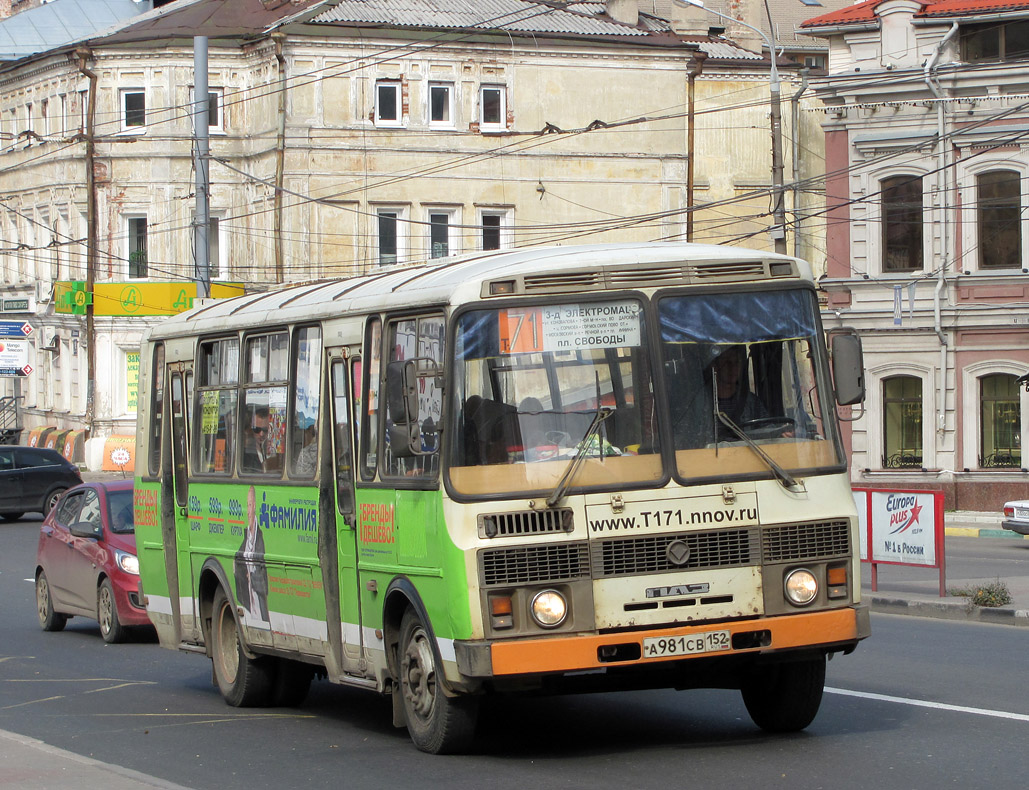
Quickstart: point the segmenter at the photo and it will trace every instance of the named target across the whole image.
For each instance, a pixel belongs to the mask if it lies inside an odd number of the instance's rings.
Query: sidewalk
[[[51,746],[41,741],[0,729],[0,788],[17,788],[21,790],[82,790],[86,788],[102,788],[106,790],[143,790],[148,787],[163,790],[189,790],[182,786],[115,765],[108,764]]]
[[[957,596],[939,597],[939,579],[936,571],[932,569],[921,571],[918,579],[892,580],[880,573],[876,592],[871,592],[871,570],[868,563],[862,563],[862,597],[874,612],[984,622],[1029,627],[1029,574],[999,578],[1007,587],[1012,597],[1012,603],[1003,607],[987,608],[968,606],[968,598]],[[999,528],[1001,517],[999,512],[956,511],[945,513],[945,532],[947,536],[989,538],[1023,539],[1022,535]],[[983,578],[958,578],[948,573],[945,580],[947,590],[966,589],[998,581],[997,577]]]

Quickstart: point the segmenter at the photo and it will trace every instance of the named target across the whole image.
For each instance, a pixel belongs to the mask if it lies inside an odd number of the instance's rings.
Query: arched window
[[[923,266],[923,192],[921,176],[899,176],[885,179],[881,182],[883,271],[890,272],[920,270]]]
[[[882,464],[884,468],[921,468],[923,464],[922,423],[923,410],[922,393],[922,379],[912,376],[896,376],[883,380],[883,455]]]
[[[979,466],[985,468],[1021,468],[1019,391],[1015,375],[994,374],[980,377],[980,449]]]
[[[977,216],[979,265],[981,269],[1021,268],[1021,182],[1018,172],[1006,170],[997,170],[980,174],[977,178]]]

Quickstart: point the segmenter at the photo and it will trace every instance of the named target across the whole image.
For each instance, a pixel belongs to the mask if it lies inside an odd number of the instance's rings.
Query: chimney
[[[708,35],[709,28],[720,21],[717,17],[700,7],[674,2],[670,10],[670,21],[673,32],[682,36],[704,36]]]
[[[607,15],[616,21],[625,24],[634,26],[638,25],[639,17],[638,0],[604,0],[605,11]]]
[[[760,0],[729,0],[726,14],[736,20],[741,20],[755,27],[765,30],[767,21]],[[729,23],[726,36],[741,47],[759,54],[763,52],[763,39],[756,32],[742,25]]]

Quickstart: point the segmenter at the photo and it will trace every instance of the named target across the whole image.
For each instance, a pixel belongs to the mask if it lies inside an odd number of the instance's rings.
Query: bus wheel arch
[[[274,659],[270,657],[250,657],[232,599],[220,585],[214,593],[210,611],[208,652],[211,656],[214,680],[226,702],[233,707],[262,707],[270,705],[273,700],[273,684],[276,668]]]

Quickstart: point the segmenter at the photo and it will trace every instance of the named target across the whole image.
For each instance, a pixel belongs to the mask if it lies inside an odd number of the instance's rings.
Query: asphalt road
[[[163,650],[146,635],[131,644],[105,646],[95,623],[74,618],[63,633],[45,634],[37,626],[31,577],[39,520],[0,526],[0,728],[37,738],[49,744],[200,790],[281,787],[384,788],[627,788],[751,787],[756,788],[991,788],[1024,786],[1029,714],[1025,677],[1027,638],[1022,628],[893,616],[873,616],[873,635],[853,655],[834,659],[829,665],[828,688],[819,717],[804,734],[769,737],[753,726],[736,691],[660,691],[504,701],[491,706],[483,717],[477,754],[459,757],[435,757],[416,752],[403,730],[392,729],[388,702],[368,692],[316,683],[303,709],[242,710],[226,707],[210,681],[210,663],[202,657]]]

